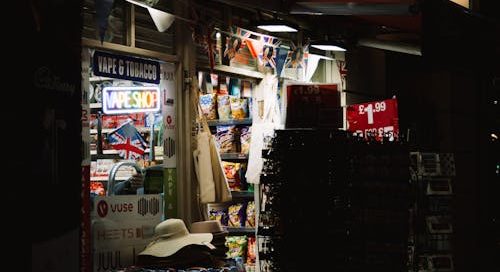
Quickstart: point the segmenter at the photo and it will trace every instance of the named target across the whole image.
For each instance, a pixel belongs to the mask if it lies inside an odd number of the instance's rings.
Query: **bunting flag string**
[[[108,18],[111,12],[113,5],[114,0],[95,0],[96,17],[99,35],[101,43],[103,43],[105,36],[106,31],[108,27]]]

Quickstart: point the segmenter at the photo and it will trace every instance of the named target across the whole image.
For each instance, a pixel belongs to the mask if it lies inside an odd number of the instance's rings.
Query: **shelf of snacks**
[[[244,118],[240,119],[232,119],[222,120],[218,119],[214,120],[207,120],[208,125],[211,126],[231,125],[251,125],[252,123],[252,118]]]

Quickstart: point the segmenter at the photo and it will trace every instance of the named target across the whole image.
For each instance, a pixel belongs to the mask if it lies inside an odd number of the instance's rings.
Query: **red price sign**
[[[398,117],[397,100],[394,98],[386,100],[352,105],[347,107],[347,113],[348,131],[359,133],[365,136],[373,136],[378,139],[386,135],[398,137],[399,132]]]

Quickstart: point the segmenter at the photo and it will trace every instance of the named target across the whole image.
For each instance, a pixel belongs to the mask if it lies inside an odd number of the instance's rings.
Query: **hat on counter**
[[[189,245],[208,245],[212,240],[214,236],[210,233],[199,233],[193,234],[188,231],[184,222],[179,219],[168,219],[158,224],[155,228],[155,236],[153,241],[146,247],[144,251],[140,252],[139,255],[149,255],[157,257],[167,257],[174,254],[182,248]]]
[[[220,222],[217,220],[211,220],[207,221],[203,221],[195,222],[191,224],[191,229],[192,233],[211,233],[215,235],[217,234],[224,233],[228,233],[222,226]]]

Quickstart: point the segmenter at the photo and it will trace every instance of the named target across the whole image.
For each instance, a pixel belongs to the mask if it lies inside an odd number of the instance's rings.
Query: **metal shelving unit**
[[[246,199],[244,198],[253,199],[254,197],[254,192],[252,191],[232,191],[231,193],[233,198],[236,199]]]
[[[252,118],[246,118],[242,119],[237,119],[219,120],[207,120],[208,125],[211,126],[230,125],[251,125],[252,123]]]
[[[248,154],[234,153],[221,153],[220,155],[222,160],[247,160],[248,158]]]

